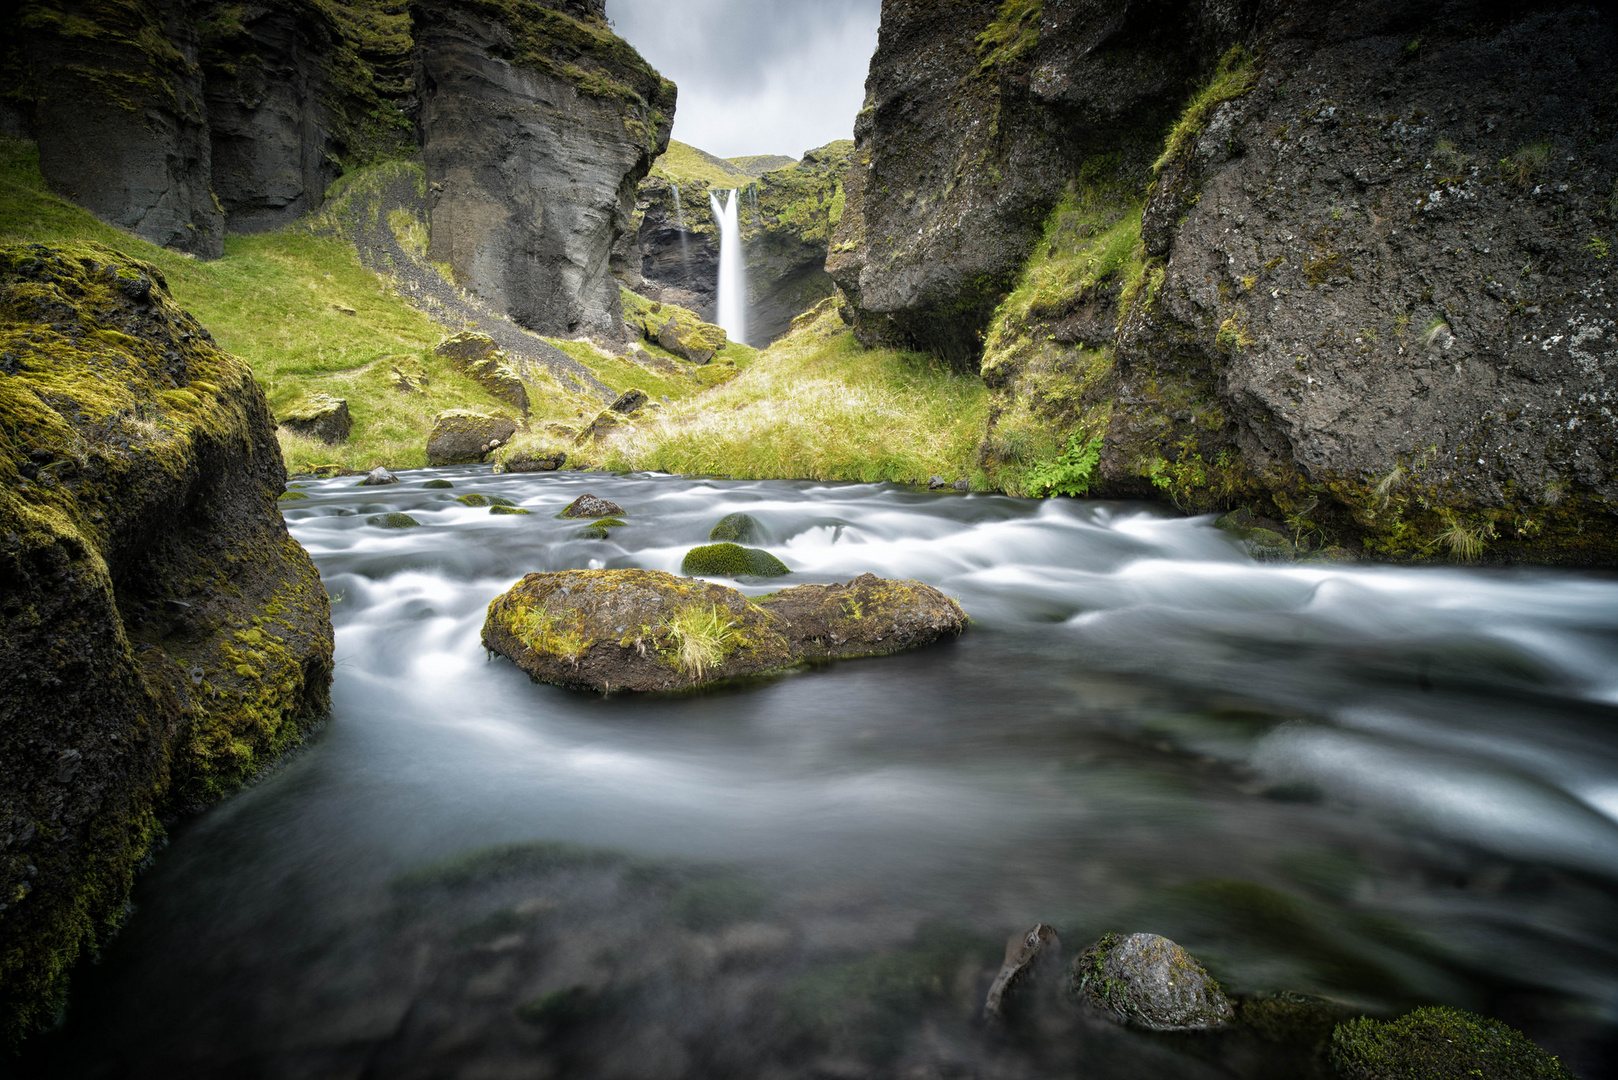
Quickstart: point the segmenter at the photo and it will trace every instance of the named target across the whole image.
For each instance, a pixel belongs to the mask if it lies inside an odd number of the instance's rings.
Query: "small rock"
[[[1068,990],[1072,996],[1110,1015],[1117,1022],[1156,1031],[1208,1030],[1224,1027],[1234,1018],[1234,1010],[1218,985],[1193,957],[1172,941],[1155,934],[1138,933],[1125,936],[1107,934],[1088,948],[1073,962]]]
[[[554,471],[561,468],[567,462],[567,454],[561,450],[546,454],[527,452],[519,452],[508,458],[502,463],[504,471],[512,473]]]
[[[434,479],[423,484],[424,489],[450,489],[454,487],[453,483],[444,479]]]
[[[692,548],[683,559],[681,573],[688,576],[740,577],[745,576],[773,577],[789,574],[791,570],[772,554],[761,549],[743,547],[733,543],[721,543]]]
[[[759,528],[756,520],[747,514],[738,512],[727,515],[718,522],[709,533],[709,540],[717,542],[745,543],[757,540],[759,536]]]
[[[940,476],[934,475],[928,479],[927,486],[929,490],[937,490],[942,489],[948,486],[946,481]]]
[[[612,502],[590,494],[583,494],[561,512],[562,518],[600,518],[621,516],[625,514],[623,508]]]
[[[400,482],[398,477],[385,468],[379,466],[366,475],[365,479],[361,481],[359,486],[383,486]]]
[[[646,404],[649,399],[648,395],[639,389],[631,388],[623,392],[609,407],[612,411],[626,415],[631,414]]]
[[[532,513],[530,510],[508,505],[497,505],[490,506],[490,513],[496,515],[528,515]]]
[[[970,491],[970,482],[963,478],[955,481],[952,486],[954,490],[961,491]]]
[[[346,441],[351,431],[352,423],[347,401],[324,394],[317,394],[289,410],[278,419],[279,426],[297,434],[334,445]]]
[[[394,512],[382,515],[373,516],[367,519],[367,524],[388,529],[402,529],[420,527],[421,523],[408,514]]]
[[[476,507],[480,508],[490,505],[490,499],[486,496],[475,492],[459,496],[456,501],[470,507]]]

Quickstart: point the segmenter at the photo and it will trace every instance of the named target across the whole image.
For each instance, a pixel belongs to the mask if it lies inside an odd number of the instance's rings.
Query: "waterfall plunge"
[[[717,320],[731,341],[746,343],[746,273],[742,254],[738,212],[741,192],[732,189],[722,203],[717,194],[710,192],[710,202],[714,217],[720,228],[720,262],[718,282],[718,306]]]

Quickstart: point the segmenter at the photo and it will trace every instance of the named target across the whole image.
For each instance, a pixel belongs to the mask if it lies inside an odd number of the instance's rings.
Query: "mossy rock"
[[[506,497],[495,495],[487,496],[490,506],[511,507],[517,506],[514,502]]]
[[[739,512],[727,515],[718,522],[710,532],[709,539],[716,542],[748,543],[760,539],[760,529],[755,519],[748,514]]]
[[[421,523],[408,514],[395,512],[381,515],[372,516],[367,519],[367,524],[388,529],[401,529],[421,527]]]
[[[604,517],[596,520],[591,523],[593,527],[606,528],[624,527],[627,523],[619,518],[615,517]]]
[[[455,486],[452,482],[442,479],[434,479],[424,483],[422,488],[435,490],[444,489],[450,489]]]
[[[0,580],[6,603],[0,607],[0,751],[2,802],[14,816],[0,853],[4,947],[0,949],[0,1044],[21,1038],[55,1015],[80,955],[108,942],[124,918],[135,871],[163,831],[159,822],[221,799],[287,751],[328,711],[333,648],[328,599],[309,555],[288,535],[278,502],[287,478],[268,405],[247,364],[217,347],[208,331],[172,301],[161,269],[95,244],[0,246]]]
[[[617,504],[588,493],[578,497],[561,512],[559,517],[567,519],[589,518],[598,520],[607,517],[616,517],[625,514],[624,509]]]
[[[648,570],[579,570],[526,576],[517,586],[491,603],[483,631],[484,647],[510,658],[536,681],[597,690],[678,690],[786,667],[805,659],[883,654],[930,643],[961,633],[968,620],[956,603],[928,585],[864,575],[844,585],[804,585],[755,600],[725,586]]]
[[[1519,1032],[1500,1021],[1445,1007],[1422,1008],[1392,1021],[1382,1022],[1363,1017],[1337,1025],[1331,1043],[1331,1058],[1343,1080],[1575,1080],[1575,1075],[1559,1059],[1537,1046]]]
[[[1140,933],[1126,935],[1106,934],[1076,957],[1071,967],[1069,991],[1073,997],[1105,1013],[1119,1023],[1155,1031],[1188,1031],[1217,1029],[1228,1025],[1234,1018],[1234,1010],[1217,983],[1188,952],[1169,939],[1154,934]]]
[[[761,549],[743,547],[733,543],[721,543],[691,548],[682,562],[682,573],[688,576],[711,576],[734,577],[747,576],[772,577],[785,575],[791,572],[787,566],[770,553]]]
[[[299,491],[287,491],[278,496],[278,502],[286,502],[309,499],[306,493]]]
[[[469,493],[464,495],[457,497],[457,501],[467,506],[480,508],[490,505],[490,499],[486,496],[479,493]]]
[[[509,505],[496,504],[490,507],[490,513],[494,515],[528,515],[532,513],[530,510]]]

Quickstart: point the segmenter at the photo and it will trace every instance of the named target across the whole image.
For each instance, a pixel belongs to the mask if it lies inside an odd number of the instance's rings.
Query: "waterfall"
[[[689,273],[688,236],[683,214],[683,209],[679,185],[671,183],[676,213],[676,223],[680,239],[682,266],[681,286],[685,288],[685,280]]]
[[[745,267],[742,255],[739,219],[740,191],[732,189],[722,204],[717,194],[710,192],[710,202],[714,217],[720,228],[720,263],[718,283],[718,323],[725,331],[730,340],[745,343],[746,333],[746,294]]]

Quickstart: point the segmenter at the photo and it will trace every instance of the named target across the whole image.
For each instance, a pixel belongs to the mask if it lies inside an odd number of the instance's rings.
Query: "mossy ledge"
[[[270,412],[246,364],[216,347],[207,331],[171,301],[161,271],[98,245],[58,247],[0,246],[0,671],[0,965],[0,1029],[13,1041],[50,1019],[65,998],[67,975],[80,956],[102,945],[122,920],[135,869],[161,831],[159,820],[223,797],[294,745],[328,712],[333,642],[328,600],[312,561],[288,534],[276,502],[286,479]]]
[[[787,668],[805,660],[885,654],[936,642],[963,632],[968,619],[954,600],[920,582],[880,579],[868,573],[845,584],[800,586],[756,599],[724,586],[650,570],[626,569],[531,573],[490,604],[481,639],[486,649],[509,658],[536,681],[589,690],[675,691]]]

